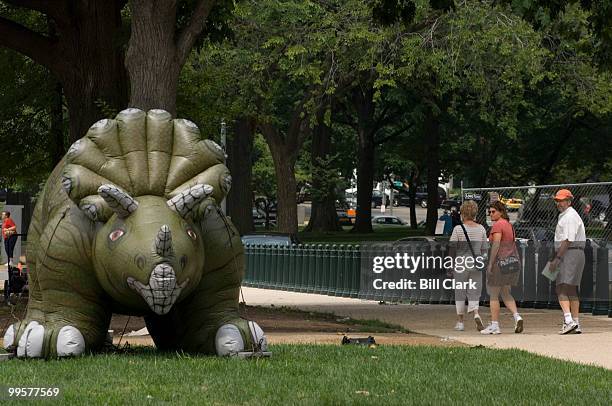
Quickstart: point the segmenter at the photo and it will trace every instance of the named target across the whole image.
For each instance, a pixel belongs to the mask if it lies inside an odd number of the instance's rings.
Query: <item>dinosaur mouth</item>
[[[175,272],[171,266],[167,264],[158,264],[151,273],[148,284],[145,285],[131,277],[126,278],[129,287],[137,292],[141,295],[152,311],[159,315],[163,315],[168,313],[179,296],[182,290],[188,283],[189,279],[187,279],[181,284],[177,284]]]

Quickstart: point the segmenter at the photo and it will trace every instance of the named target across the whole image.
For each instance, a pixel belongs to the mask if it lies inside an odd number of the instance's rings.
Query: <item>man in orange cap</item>
[[[550,271],[559,270],[556,280],[556,288],[558,299],[564,315],[564,322],[560,334],[581,333],[579,321],[579,301],[577,288],[580,284],[585,261],[584,250],[586,239],[585,228],[582,220],[576,210],[571,206],[573,197],[572,193],[566,189],[561,189],[553,196],[560,213],[555,232],[555,246],[556,254],[554,260],[550,262],[549,267]]]

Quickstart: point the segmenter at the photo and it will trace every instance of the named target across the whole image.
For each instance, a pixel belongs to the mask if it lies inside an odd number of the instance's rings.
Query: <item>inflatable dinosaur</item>
[[[141,111],[133,108],[122,111],[114,120],[106,119],[95,123],[83,138],[74,143],[50,176],[37,202],[29,230],[27,256],[30,267],[30,296],[25,319],[10,326],[4,335],[4,347],[22,357],[42,358],[72,356],[99,349],[105,341],[112,313],[143,316],[157,348],[224,355],[255,348],[265,349],[266,339],[258,324],[241,319],[238,312],[239,289],[244,272],[244,252],[238,233],[218,205],[229,191],[232,178],[224,164],[224,151],[212,140],[202,140],[197,126],[188,120],[172,119],[168,112],[160,110]]]

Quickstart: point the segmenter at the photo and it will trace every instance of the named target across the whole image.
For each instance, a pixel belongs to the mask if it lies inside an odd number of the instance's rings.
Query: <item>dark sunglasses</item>
[[[495,209],[491,209],[490,211],[489,209],[489,214],[492,214],[496,212],[496,210]]]

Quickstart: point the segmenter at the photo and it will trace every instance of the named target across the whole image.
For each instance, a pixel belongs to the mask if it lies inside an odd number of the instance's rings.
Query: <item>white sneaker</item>
[[[576,324],[573,320],[569,323],[564,323],[559,333],[561,335],[565,335],[574,331],[578,326],[578,324]]]
[[[577,327],[574,329],[573,333],[576,334],[582,334],[582,332],[580,324],[577,324]]]
[[[476,322],[476,327],[478,331],[481,331],[485,329],[483,322],[480,316],[479,315],[475,315],[474,318],[475,324]]]
[[[517,333],[522,333],[523,331],[523,320],[519,315],[517,319],[515,319],[515,327],[514,332]]]
[[[489,324],[486,328],[479,332],[482,334],[485,335],[492,335],[501,334],[501,331],[498,325]]]
[[[464,331],[464,323],[462,322],[457,322],[454,328],[455,330],[460,331]]]

